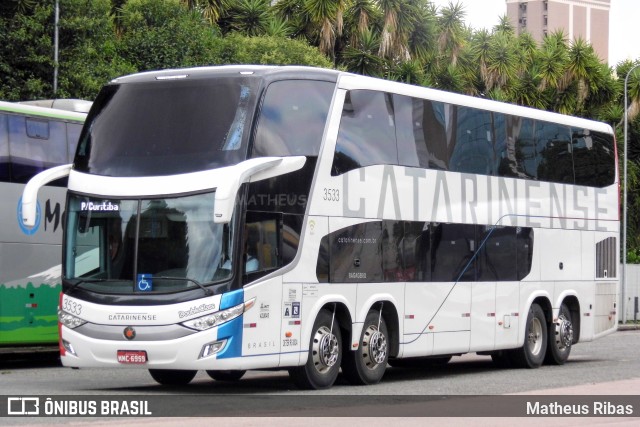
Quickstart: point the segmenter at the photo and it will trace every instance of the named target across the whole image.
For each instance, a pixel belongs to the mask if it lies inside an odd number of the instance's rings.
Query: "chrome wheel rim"
[[[362,356],[365,364],[369,369],[373,369],[386,361],[388,348],[387,344],[387,340],[384,334],[379,331],[377,327],[373,325],[369,325],[363,334],[362,347]]]
[[[555,330],[555,338],[557,347],[561,350],[565,350],[571,346],[573,341],[573,328],[571,322],[565,315],[561,314],[558,319]]]
[[[529,325],[528,338],[528,346],[529,350],[532,355],[536,355],[540,354],[543,345],[542,338],[542,324],[538,318],[533,318]]]
[[[339,344],[336,336],[332,334],[330,329],[325,326],[321,326],[316,332],[314,336],[312,350],[313,363],[316,369],[319,373],[326,373],[337,363],[339,352]]]

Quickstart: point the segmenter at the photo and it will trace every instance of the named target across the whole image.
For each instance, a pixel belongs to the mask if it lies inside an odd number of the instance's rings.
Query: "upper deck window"
[[[271,83],[268,88],[261,109],[253,150],[253,157],[302,155],[309,156],[318,156],[335,84],[330,82],[306,80],[286,80]]]
[[[247,142],[258,90],[259,80],[246,77],[222,77],[214,79],[202,79],[143,82],[108,86],[103,89],[96,100],[81,137],[74,166],[81,171],[99,175],[118,176],[153,176],[185,173],[232,165],[246,159]]]

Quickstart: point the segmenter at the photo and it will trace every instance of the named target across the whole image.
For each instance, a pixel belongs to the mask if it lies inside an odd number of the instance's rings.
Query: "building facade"
[[[544,36],[558,30],[563,30],[571,41],[580,38],[590,43],[600,58],[606,62],[608,58],[609,20],[610,0],[506,0],[507,6],[507,16],[518,34],[527,31],[538,41],[542,40]]]

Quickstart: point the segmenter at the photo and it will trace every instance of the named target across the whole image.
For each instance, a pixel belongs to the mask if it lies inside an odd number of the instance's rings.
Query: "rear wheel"
[[[309,345],[309,353],[307,361],[305,365],[289,369],[289,373],[290,377],[296,386],[302,389],[323,389],[330,388],[334,383],[338,375],[342,358],[342,340],[339,326],[336,320],[330,312],[322,309],[319,313],[314,324],[312,334]]]
[[[153,369],[149,369],[149,372],[153,379],[160,384],[165,385],[185,385],[189,383],[195,376],[197,372],[196,370],[175,370]]]
[[[549,364],[562,365],[568,360],[573,342],[573,327],[571,313],[566,305],[562,304],[559,311],[557,322],[551,324],[549,334],[547,351],[545,359],[545,363]]]
[[[525,339],[524,344],[521,348],[514,350],[511,354],[511,360],[514,367],[525,368],[537,368],[542,365],[545,357],[547,345],[547,325],[544,313],[539,304],[532,304],[527,317],[527,321],[525,329]]]
[[[385,321],[382,317],[380,312],[374,311],[369,311],[365,320],[358,350],[354,351],[350,351],[344,355],[343,362],[343,374],[350,383],[358,385],[375,384],[381,380],[385,372],[389,354],[389,350],[388,333]]]
[[[243,377],[247,370],[207,370],[206,373],[213,379],[217,381],[238,381]]]

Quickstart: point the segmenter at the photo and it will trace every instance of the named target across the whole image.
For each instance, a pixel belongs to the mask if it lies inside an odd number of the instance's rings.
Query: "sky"
[[[609,64],[614,65],[620,61],[627,59],[640,59],[640,44],[635,36],[630,35],[632,29],[636,27],[640,18],[640,0],[611,0],[610,18],[609,53]],[[466,22],[474,28],[485,28],[490,29],[497,23],[500,16],[506,14],[506,0],[457,0],[465,6]],[[446,6],[450,0],[430,0],[438,6]]]

